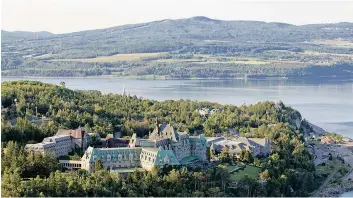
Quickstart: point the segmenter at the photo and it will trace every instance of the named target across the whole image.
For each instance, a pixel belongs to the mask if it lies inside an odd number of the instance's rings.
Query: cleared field
[[[268,61],[252,60],[247,61],[243,60],[234,60],[236,61],[230,60],[232,61],[209,61],[205,62],[204,60],[204,62],[198,61],[200,62],[196,62],[194,63],[203,64],[213,64],[211,63],[215,64],[220,63],[235,64],[239,64],[254,65],[264,65],[272,63],[273,62]]]
[[[50,61],[63,61],[82,62],[112,62],[127,61],[131,61],[138,60],[142,58],[148,58],[162,56],[168,54],[163,52],[164,53],[142,53],[124,54],[120,54],[109,56],[105,56],[93,58],[79,59],[55,59]]]
[[[35,59],[46,59],[54,57],[53,56],[53,54],[42,54],[44,55],[34,56]]]
[[[336,47],[345,48],[353,48],[353,42],[345,40],[340,40],[342,39],[338,40],[339,39],[335,40],[320,40],[312,41],[311,43],[315,44],[328,45]]]
[[[176,63],[180,62],[189,63],[187,62],[192,63],[201,63],[205,61],[206,60],[198,59],[160,59],[155,61],[158,61],[156,62],[171,63]]]
[[[272,63],[268,61],[254,60],[237,60],[233,61],[230,61],[230,63],[240,64],[244,64],[257,65],[269,64]]]
[[[260,173],[260,168],[254,166],[246,165],[247,166],[243,169],[245,170],[240,170],[233,172],[230,176],[232,180],[239,180],[241,179],[247,175],[251,178],[258,179],[259,171]]]
[[[300,54],[310,55],[319,56],[331,56],[342,57],[346,57],[353,58],[353,54],[344,54],[328,53],[320,52],[308,50],[305,51]]]
[[[265,61],[256,59],[249,57],[250,58],[244,57],[245,58],[223,56],[205,55],[194,55],[194,57],[189,59],[180,59],[176,58],[172,59],[162,59],[156,60],[157,62],[172,63],[187,63],[206,64],[229,63],[230,64],[239,64],[258,65],[263,65],[272,63],[274,61]]]

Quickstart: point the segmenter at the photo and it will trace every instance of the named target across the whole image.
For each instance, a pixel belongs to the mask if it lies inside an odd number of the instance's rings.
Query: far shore
[[[74,79],[80,79],[107,78],[127,79],[146,80],[221,80],[234,79],[238,79],[257,78],[255,77],[237,77],[219,78],[215,78],[211,77],[207,78],[198,78],[194,77],[190,78],[173,78],[166,76],[157,76],[153,77],[153,75],[143,76],[122,76],[106,75],[102,75],[100,76],[3,76],[1,77],[10,78],[25,78],[34,79],[38,78],[59,79],[63,78]],[[286,77],[267,77],[265,78],[278,79],[286,79]],[[258,78],[262,78],[264,77],[260,77]]]
[[[102,75],[98,76],[0,76],[3,78],[23,78],[34,79],[38,78],[55,79],[60,79],[64,78],[71,79],[92,79],[97,78],[101,79],[108,78],[125,79],[144,80],[223,80],[244,79],[279,79],[283,80],[290,79],[311,79],[315,78],[318,79],[322,78],[339,79],[338,77],[323,76],[313,77],[300,76],[296,77],[292,76],[293,77],[285,77],[277,76],[279,77],[273,76],[259,76],[237,77],[233,77],[217,78],[213,77],[203,78],[194,77],[188,78],[172,78],[168,76],[157,76],[152,75],[136,76],[123,76],[105,75]],[[348,79],[346,78],[342,77],[344,78],[342,79]]]

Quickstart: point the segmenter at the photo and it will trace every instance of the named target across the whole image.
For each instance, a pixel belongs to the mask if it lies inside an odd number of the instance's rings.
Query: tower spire
[[[159,134],[159,126],[158,119],[156,116],[155,121],[155,129],[157,133],[158,136]]]
[[[125,91],[125,87],[123,83],[123,90],[122,95],[125,96],[126,95]]]

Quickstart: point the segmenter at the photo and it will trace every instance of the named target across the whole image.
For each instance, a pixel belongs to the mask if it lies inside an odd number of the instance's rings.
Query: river
[[[328,131],[348,136],[353,138],[353,79],[344,80],[324,79],[242,79],[220,80],[144,80],[113,78],[13,78],[3,77],[1,81],[18,80],[36,80],[57,85],[62,81],[66,82],[66,87],[71,89],[90,90],[98,90],[104,93],[122,93],[123,87],[126,89],[126,93],[156,100],[179,99],[189,99],[201,101],[209,101],[224,104],[231,104],[235,105],[248,104],[254,104],[258,102],[267,100],[276,101],[280,100],[301,112],[302,116],[311,122],[323,128]]]

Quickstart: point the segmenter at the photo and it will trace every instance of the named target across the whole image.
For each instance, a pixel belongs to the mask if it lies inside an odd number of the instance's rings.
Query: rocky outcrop
[[[325,130],[320,127],[317,126],[309,122],[308,121],[309,127],[310,125],[314,132],[315,133],[319,135],[326,135],[327,133]]]
[[[352,191],[353,189],[353,182],[351,181],[340,185],[338,184],[333,185],[323,190],[319,195],[319,197],[338,197],[345,192]]]
[[[295,118],[294,124],[295,122],[296,129],[300,129],[302,120],[298,118],[296,120]]]

